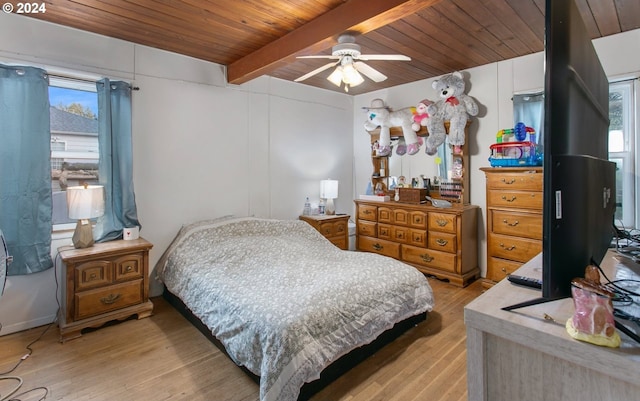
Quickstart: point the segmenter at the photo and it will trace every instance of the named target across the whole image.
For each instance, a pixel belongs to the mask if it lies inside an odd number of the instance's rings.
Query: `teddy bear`
[[[413,113],[410,107],[392,111],[385,103],[382,99],[373,99],[370,107],[364,107],[367,113],[367,119],[364,124],[364,128],[368,131],[372,131],[379,126],[380,130],[379,145],[377,151],[377,156],[386,156],[390,155],[392,150],[390,134],[390,127],[401,126],[406,146],[406,154],[413,155],[419,151],[421,142],[417,136],[416,132],[412,130]]]
[[[417,132],[420,131],[421,127],[426,126],[429,116],[427,109],[429,105],[433,104],[433,102],[427,99],[423,99],[416,107],[416,111],[413,117],[412,129]]]
[[[445,75],[431,84],[436,91],[440,99],[427,107],[427,111],[431,117],[427,121],[427,127],[429,135],[426,141],[425,152],[430,155],[434,155],[437,151],[438,146],[444,142],[446,137],[446,133],[444,125],[445,120],[450,122],[449,133],[449,142],[455,147],[461,147],[465,142],[465,128],[469,115],[474,116],[478,114],[478,108],[477,104],[473,98],[465,94],[465,84],[462,73],[456,71],[450,74]]]

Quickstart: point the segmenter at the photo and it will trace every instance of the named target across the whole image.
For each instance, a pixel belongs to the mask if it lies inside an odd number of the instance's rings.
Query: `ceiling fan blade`
[[[300,77],[294,80],[294,82],[299,82],[311,77],[323,71],[332,67],[339,63],[339,61],[337,62],[332,62],[324,65]]]
[[[412,59],[409,57],[404,55],[396,54],[387,54],[389,55],[381,54],[363,54],[358,57],[359,60],[382,60],[405,61],[409,61]]]
[[[363,74],[375,82],[381,82],[387,79],[387,76],[386,76],[380,72],[366,64],[359,61],[354,63],[354,65],[357,71]]]
[[[328,55],[310,55],[308,56],[298,56],[295,58],[304,59],[336,59],[336,60],[340,58],[340,56]]]

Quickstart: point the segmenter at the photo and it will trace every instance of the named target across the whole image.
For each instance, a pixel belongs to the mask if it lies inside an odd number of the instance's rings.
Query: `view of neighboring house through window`
[[[49,90],[50,110],[51,153],[53,213],[52,217],[54,228],[66,228],[60,224],[76,223],[68,218],[66,200],[66,187],[88,184],[98,184],[98,174],[99,149],[98,140],[98,117],[97,96],[95,83],[61,78],[51,77]]]

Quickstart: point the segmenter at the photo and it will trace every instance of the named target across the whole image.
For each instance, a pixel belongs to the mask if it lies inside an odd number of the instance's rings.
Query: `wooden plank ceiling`
[[[355,33],[363,54],[403,54],[411,57],[411,61],[366,61],[369,65],[387,75],[388,79],[378,84],[366,78],[364,83],[350,89],[349,94],[359,94],[528,54],[543,50],[545,0],[203,0],[46,0],[46,13],[28,15],[46,21],[190,56],[227,66],[228,81],[233,84],[243,83],[263,74],[291,81],[327,63],[327,59],[295,59],[300,55],[330,54],[340,34],[348,31]],[[640,28],[640,0],[576,0],[592,39]],[[300,83],[330,90],[343,91],[325,79],[333,69],[328,69]]]

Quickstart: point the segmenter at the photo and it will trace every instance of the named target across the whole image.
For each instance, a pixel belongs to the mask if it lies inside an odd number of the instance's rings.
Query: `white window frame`
[[[49,75],[49,86],[59,87],[92,92],[97,92],[96,86],[95,82],[88,81],[82,78],[78,78],[71,76],[59,76]],[[57,150],[51,152],[51,158],[74,159],[87,159],[96,160],[96,152],[86,152],[66,151]],[[52,227],[53,234],[61,232],[75,229],[76,223],[64,223],[62,224],[54,224]]]
[[[640,169],[637,156],[639,151],[636,124],[636,103],[634,98],[636,90],[634,90],[637,80],[626,80],[610,81],[609,88],[610,92],[619,92],[623,94],[623,115],[622,130],[624,134],[624,142],[622,151],[609,153],[609,160],[618,159],[622,160],[622,165],[623,171],[616,172],[622,177],[622,184],[624,189],[622,201],[622,219],[614,223],[621,228],[631,228],[640,227],[639,215],[636,211],[638,204],[636,197],[640,183],[638,176]]]

